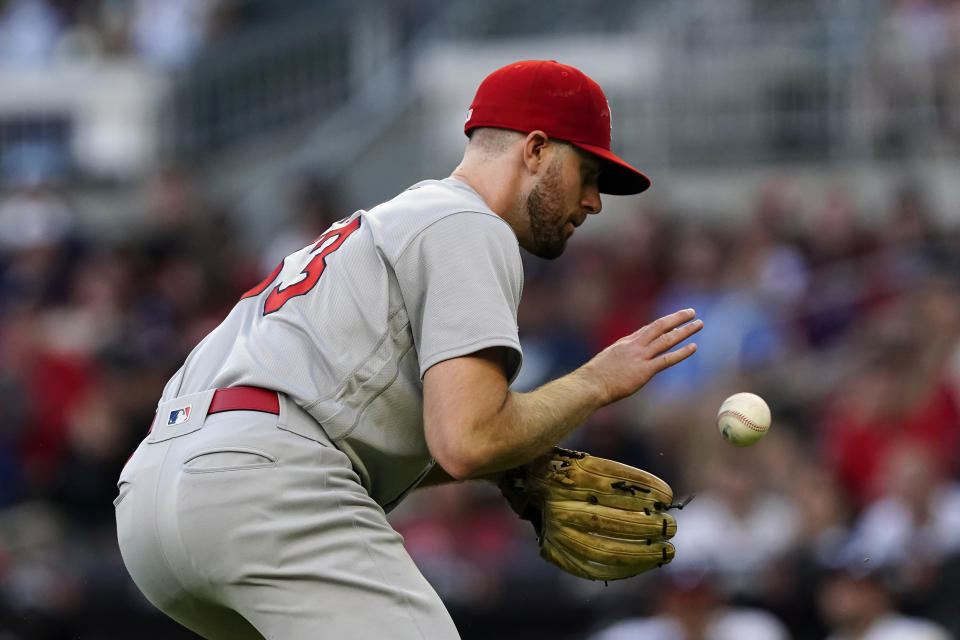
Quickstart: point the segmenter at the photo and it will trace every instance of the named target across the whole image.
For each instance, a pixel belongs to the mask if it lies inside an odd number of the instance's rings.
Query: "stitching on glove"
[[[648,494],[652,491],[648,488],[633,484],[629,484],[625,481],[621,480],[622,481],[615,482],[611,484],[612,488],[628,492],[632,495],[636,495],[637,490]]]
[[[666,547],[665,547],[661,549],[662,553],[662,562],[657,564],[658,568],[661,567],[668,562],[669,562],[667,556],[667,551]]]

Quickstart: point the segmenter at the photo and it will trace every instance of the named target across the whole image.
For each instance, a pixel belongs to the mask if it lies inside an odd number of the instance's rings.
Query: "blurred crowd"
[[[161,171],[146,186],[144,228],[126,233],[122,242],[107,241],[79,229],[71,203],[53,188],[40,182],[0,191],[0,513],[0,636],[26,640],[68,637],[121,637],[121,633],[110,633],[110,624],[134,625],[123,617],[139,610],[117,554],[111,504],[117,473],[149,425],[159,389],[183,356],[219,320],[259,271],[242,249],[225,212],[205,207],[179,171]]]
[[[101,60],[129,60],[157,70],[176,72],[196,61],[206,46],[274,20],[288,18],[304,8],[316,8],[316,3],[306,0],[0,0],[0,67],[41,70],[63,62],[93,62]],[[427,19],[430,11],[439,4],[438,0],[406,0],[401,3],[381,3],[389,12],[400,37],[406,37]],[[325,7],[331,16],[352,9],[348,0],[325,0]]]
[[[566,444],[646,468],[669,481],[679,497],[696,496],[678,515],[677,560],[652,574],[607,585],[570,578],[538,558],[532,528],[515,517],[494,488],[477,482],[418,491],[390,516],[416,561],[450,607],[466,638],[708,639],[853,638],[941,639],[960,632],[960,367],[960,214],[931,211],[923,191],[909,184],[892,190],[882,210],[862,211],[837,188],[814,199],[783,177],[757,193],[753,210],[718,220],[687,211],[638,210],[606,232],[576,238],[559,261],[528,260],[520,326],[525,362],[515,388],[528,389],[576,367],[601,348],[665,312],[692,305],[705,322],[698,355],[658,377],[635,397],[602,410]],[[0,619],[0,639],[39,640],[80,637],[192,637],[151,610],[133,588],[117,555],[111,502],[119,470],[146,430],[164,382],[191,349],[277,260],[344,215],[329,184],[304,178],[291,194],[297,214],[276,236],[251,247],[228,208],[205,200],[182,169],[162,169],[145,183],[143,225],[108,240],[79,228],[71,200],[52,186],[34,183],[0,192]],[[743,450],[726,445],[714,427],[716,409],[725,396],[742,389],[760,393],[772,407],[775,427],[761,443]]]
[[[75,60],[129,57],[148,65],[172,70],[190,62],[208,40],[229,27],[234,1],[221,0],[1,0],[0,5],[0,67],[41,68],[65,59]]]

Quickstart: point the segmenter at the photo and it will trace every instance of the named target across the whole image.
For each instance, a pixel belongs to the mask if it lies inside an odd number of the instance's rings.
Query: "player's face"
[[[600,212],[601,204],[597,183],[600,167],[597,159],[571,146],[555,156],[543,177],[527,195],[526,206],[530,228],[530,246],[525,247],[537,256],[549,259],[557,258],[563,253],[567,241],[576,227],[582,224],[588,214]]]

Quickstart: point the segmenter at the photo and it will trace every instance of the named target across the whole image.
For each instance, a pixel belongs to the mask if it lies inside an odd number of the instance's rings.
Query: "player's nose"
[[[581,208],[588,214],[595,214],[600,213],[602,206],[599,190],[596,186],[592,186],[584,190],[581,200]]]

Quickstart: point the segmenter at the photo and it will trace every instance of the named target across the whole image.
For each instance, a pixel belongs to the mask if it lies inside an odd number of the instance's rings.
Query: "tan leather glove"
[[[579,452],[555,447],[553,451],[522,467],[505,472],[499,482],[500,489],[518,516],[532,522],[537,533],[541,557],[574,575],[593,580],[615,580],[630,577],[670,562],[674,556],[674,546],[667,541],[676,533],[676,521],[666,510],[679,505],[672,505],[673,493],[669,485],[655,475],[625,464]]]

